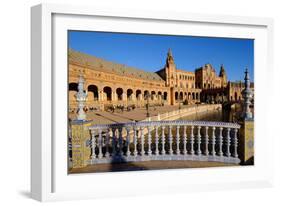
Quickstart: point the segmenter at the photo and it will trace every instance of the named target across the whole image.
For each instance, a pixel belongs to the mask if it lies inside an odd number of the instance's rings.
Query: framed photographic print
[[[203,190],[266,186],[271,185],[272,174],[272,142],[273,136],[269,129],[266,112],[266,108],[270,106],[270,102],[264,100],[264,94],[271,92],[266,90],[272,83],[269,78],[272,73],[272,19],[262,18],[201,15],[170,12],[168,16],[164,13],[141,11],[127,11],[46,4],[32,7],[32,155],[32,173],[31,192],[33,198],[43,201],[51,200],[91,198],[138,194],[158,193],[170,191],[178,192],[205,189]]]

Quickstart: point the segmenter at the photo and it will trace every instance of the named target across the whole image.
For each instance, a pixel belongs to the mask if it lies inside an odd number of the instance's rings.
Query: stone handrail
[[[195,121],[179,120],[174,121],[154,121],[136,122],[96,125],[90,126],[91,138],[88,142],[88,146],[92,149],[88,164],[108,163],[119,162],[130,162],[160,160],[184,160],[207,161],[213,161],[238,164],[240,161],[237,154],[238,140],[237,134],[240,128],[239,124],[223,122]]]

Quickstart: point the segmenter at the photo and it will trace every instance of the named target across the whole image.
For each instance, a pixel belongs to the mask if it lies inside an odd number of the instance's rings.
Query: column
[[[205,129],[205,155],[207,156],[209,154],[208,147],[209,142],[208,137],[209,139],[208,134],[208,126],[206,126]]]
[[[152,153],[151,148],[151,128],[149,125],[147,129],[148,129],[148,156],[151,156]]]
[[[143,127],[140,128],[141,142],[141,156],[144,156],[145,155],[144,146],[144,140]]]
[[[99,135],[98,140],[98,146],[99,150],[98,157],[100,160],[103,156],[102,149],[102,131],[100,128],[98,131]]]
[[[176,140],[177,147],[176,152],[177,155],[180,155],[179,142],[180,144],[180,137],[179,132],[180,126],[177,126]]]
[[[222,158],[223,154],[222,148],[223,142],[223,138],[222,134],[223,128],[222,127],[218,128],[220,129],[219,132],[220,130],[219,137],[219,156],[221,156]]]
[[[104,93],[103,90],[100,90],[98,93],[98,101],[103,101],[104,97]]]
[[[198,132],[197,137],[197,154],[200,156],[202,152],[201,151],[201,147],[200,149],[201,145],[201,136],[200,131],[201,127],[199,126],[196,128],[198,129],[197,134]]]
[[[109,143],[110,133],[110,129],[107,129],[106,136],[105,145],[106,143],[106,148],[105,157],[108,158],[110,156],[109,151]]]
[[[134,136],[133,140],[134,142],[134,153],[133,153],[135,157],[136,157],[138,153],[137,150],[137,131],[136,127],[133,128]]]
[[[169,154],[172,155],[173,155],[172,143],[173,143],[172,131],[172,127],[170,124],[169,129]]]
[[[112,156],[114,157],[116,154],[116,128],[112,128]]]
[[[127,146],[127,153],[126,151],[127,156],[130,156],[130,128],[128,127],[126,128],[127,134],[126,144]]]
[[[227,128],[227,135],[226,139],[227,149],[226,153],[227,157],[230,157],[231,156],[230,151],[230,128]]]
[[[119,142],[118,140],[119,144],[119,155],[122,156],[123,154],[123,145],[122,130],[124,128],[120,127],[118,129],[118,134],[119,140],[118,138]]]
[[[158,156],[159,154],[159,149],[158,146],[159,148],[159,143],[158,130],[158,126],[156,126],[155,129],[155,155]]]
[[[186,147],[187,141],[186,126],[185,124],[184,126],[183,141],[183,154],[186,155],[187,153],[187,148]]]
[[[191,134],[190,139],[191,149],[190,154],[193,155],[194,155],[194,133],[193,129],[194,131],[194,127],[192,124],[191,129]]]
[[[166,127],[162,126],[162,149],[161,153],[163,156],[166,152],[165,151],[165,128]]]
[[[212,156],[215,156],[216,155],[215,146],[216,143],[215,130],[217,128],[213,127],[212,128]]]
[[[237,148],[238,146],[238,142],[237,133],[238,129],[234,129],[234,137],[233,142],[234,140],[233,144],[234,142],[234,154],[233,154],[235,158],[238,158]]]
[[[91,130],[91,157],[92,161],[94,159],[96,159],[95,149],[96,147],[96,141],[95,134],[95,130]]]

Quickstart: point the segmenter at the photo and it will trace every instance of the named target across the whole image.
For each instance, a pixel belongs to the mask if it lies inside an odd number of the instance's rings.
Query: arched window
[[[112,99],[112,89],[110,87],[106,86],[107,87],[104,87],[103,91],[106,95],[106,99],[107,101],[111,101]]]
[[[76,100],[76,96],[75,96],[78,91],[78,84],[76,83],[69,83],[69,88],[68,86],[69,94],[69,100],[71,101],[75,101]]]
[[[144,99],[147,100],[148,99],[150,94],[148,90],[145,90],[144,93]]]
[[[117,88],[116,91],[118,101],[119,100],[123,100],[123,89],[121,88]]]
[[[88,89],[88,99],[91,100],[98,100],[98,87],[95,85],[89,85],[87,91]]]
[[[133,96],[133,90],[131,89],[127,89],[127,98],[128,100],[132,100]]]
[[[137,90],[136,92],[136,96],[139,101],[141,98],[141,90]]]
[[[164,100],[167,100],[167,92],[164,92]]]
[[[180,92],[180,94],[179,99],[182,100],[183,100],[183,92]]]

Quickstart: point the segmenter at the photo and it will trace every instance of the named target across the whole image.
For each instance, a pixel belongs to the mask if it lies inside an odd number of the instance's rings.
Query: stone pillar
[[[124,92],[122,94],[122,99],[123,101],[127,101],[127,94],[128,93]]]
[[[98,96],[98,101],[103,101],[103,98],[104,94],[103,90],[100,90]]]
[[[86,121],[74,120],[70,122],[71,132],[70,139],[72,147],[71,146],[72,152],[72,161],[70,165],[70,168],[82,168],[87,166],[88,162],[90,159],[91,153],[91,149],[90,144],[86,143],[89,142],[91,138],[90,135],[90,131],[88,128],[90,125],[90,121]]]
[[[248,70],[246,68],[244,81],[245,87],[245,88],[242,93],[244,101],[243,106],[243,111],[241,125],[240,133],[238,143],[238,150],[239,150],[238,154],[242,164],[247,165],[253,165],[254,163],[254,121],[252,113],[250,109],[251,100],[252,96],[252,92],[250,89],[250,82]]]
[[[131,95],[131,99],[132,101],[136,101],[136,93],[134,91]]]
[[[117,93],[116,92],[112,90],[112,95],[111,93],[112,97],[112,101],[117,101],[118,97],[117,98]]]
[[[254,121],[252,120],[244,120],[242,123],[241,129],[239,131],[238,149],[238,153],[239,159],[240,159],[242,164],[247,165],[253,165],[254,163]]]

